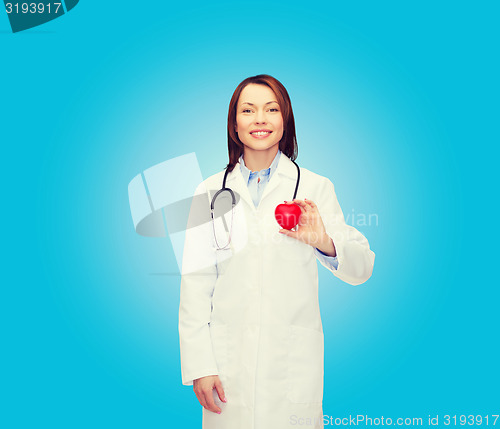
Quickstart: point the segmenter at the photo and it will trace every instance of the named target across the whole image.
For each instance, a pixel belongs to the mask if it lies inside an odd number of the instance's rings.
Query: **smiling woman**
[[[254,152],[268,150],[278,145],[283,136],[283,120],[278,102],[274,93],[269,87],[263,85],[249,84],[242,91],[238,102],[237,109],[235,130],[238,135],[239,139],[245,146],[247,154],[247,159],[252,159],[259,156]],[[247,167],[252,169],[252,163],[247,161]]]
[[[187,228],[182,262],[187,266],[199,266],[201,260],[213,262],[188,273],[183,269],[179,313],[182,383],[192,386],[203,409],[203,429],[278,429],[294,427],[293,416],[315,422],[315,428],[322,428],[323,368],[324,340],[318,300],[318,276],[316,259],[342,281],[355,285],[363,283],[371,276],[375,256],[364,236],[354,228],[346,224],[331,181],[295,164],[297,149],[293,112],[287,91],[279,81],[267,74],[247,78],[237,86],[230,101],[228,117],[228,143],[229,161],[225,169],[207,179],[198,187],[196,194],[206,194],[206,208],[192,206],[190,216],[200,216],[199,210],[210,212],[212,195],[230,189],[239,197],[230,220],[234,247],[220,247],[210,228]],[[292,203],[300,214],[299,223],[295,230],[280,229],[275,217],[275,208],[296,193]]]
[[[278,148],[278,145],[283,135],[283,119],[277,101],[264,102],[275,97],[271,89],[265,86],[252,84],[247,86],[242,92],[240,99],[253,101],[253,104],[248,101],[238,102],[235,130],[238,135],[240,141],[244,144],[246,153],[246,166],[251,170],[259,169],[260,159],[264,153],[269,156],[274,155]]]
[[[231,172],[245,150],[245,166],[252,170],[260,170],[268,167],[279,149],[294,161],[297,156],[297,146],[295,132],[295,125],[291,103],[288,93],[280,82],[268,75],[261,75],[245,79],[235,90],[229,104],[228,123],[228,141],[229,163],[227,169]]]

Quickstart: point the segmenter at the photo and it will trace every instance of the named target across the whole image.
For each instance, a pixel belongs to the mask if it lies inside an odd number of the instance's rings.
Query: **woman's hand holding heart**
[[[294,232],[293,230],[281,229],[279,232],[288,236],[296,239],[317,248],[319,250],[329,256],[336,256],[336,250],[332,239],[327,234],[322,220],[317,207],[313,201],[305,199],[304,200],[294,199],[292,203],[294,203],[300,207],[301,213],[297,229]]]

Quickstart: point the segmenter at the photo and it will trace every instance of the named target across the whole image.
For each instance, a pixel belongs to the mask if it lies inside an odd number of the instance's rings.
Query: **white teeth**
[[[252,132],[251,134],[259,136],[262,136],[270,134],[270,132],[264,132],[258,131],[260,132]]]

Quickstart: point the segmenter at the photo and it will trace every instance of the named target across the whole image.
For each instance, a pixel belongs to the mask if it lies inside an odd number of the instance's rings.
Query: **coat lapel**
[[[285,179],[296,179],[297,175],[297,170],[293,162],[282,152],[279,160],[277,168],[275,172],[272,176],[269,182],[264,189],[261,201],[265,199],[267,195],[271,194],[282,182]],[[292,194],[290,197],[294,196]]]
[[[228,175],[226,181],[226,186],[232,189],[236,193],[253,209],[255,209],[247,184],[244,183],[244,179],[241,170],[239,161]]]

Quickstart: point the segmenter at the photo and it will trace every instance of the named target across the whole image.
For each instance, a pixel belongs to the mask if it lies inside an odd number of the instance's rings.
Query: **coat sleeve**
[[[353,227],[345,223],[344,216],[336,196],[333,183],[327,178],[323,178],[320,195],[317,205],[327,233],[332,239],[336,250],[338,266],[336,270],[332,269],[331,265],[327,264],[320,258],[317,259],[337,277],[348,284],[354,285],[358,285],[363,283],[369,279],[373,270],[375,254],[370,248],[368,241],[360,232]]]
[[[210,331],[210,322],[212,306],[212,297],[217,276],[216,258],[213,242],[212,226],[210,220],[209,197],[203,182],[197,189],[191,205],[186,229],[182,263],[182,273],[180,289],[179,322],[179,333],[182,380],[183,385],[192,385],[194,380],[201,377],[211,375],[219,375],[213,352]]]
[[[328,269],[332,270],[336,270],[338,266],[338,260],[337,256],[333,257],[327,255],[323,253],[323,252],[316,248],[314,248],[314,252],[316,256],[321,262],[324,266],[328,267]]]

